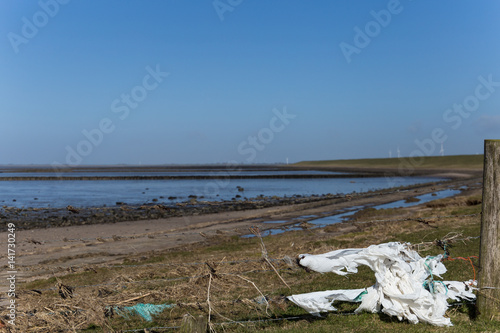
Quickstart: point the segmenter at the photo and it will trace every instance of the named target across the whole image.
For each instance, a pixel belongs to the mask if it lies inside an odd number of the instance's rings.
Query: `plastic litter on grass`
[[[365,311],[374,313],[381,312],[391,316],[395,316],[400,320],[405,319],[414,324],[422,322],[438,326],[452,326],[450,318],[445,318],[445,313],[448,308],[448,299],[456,300],[475,300],[475,296],[472,292],[475,284],[474,280],[464,282],[435,280],[436,277],[441,278],[441,274],[446,273],[446,268],[442,263],[443,255],[422,257],[407,244],[396,242],[391,242],[359,249],[342,249],[318,255],[303,254],[298,256],[300,265],[321,273],[331,272],[341,275],[357,273],[357,267],[361,265],[367,266],[375,273],[376,281],[374,285],[364,289],[322,291],[289,296],[288,299],[312,314],[336,310],[332,303],[336,301],[361,302],[355,313]]]
[[[152,316],[160,313],[166,309],[171,308],[175,306],[175,304],[158,304],[160,305],[139,303],[133,306],[123,307],[113,307],[114,312],[120,316],[126,319],[130,319],[130,315],[137,315],[141,316],[145,320],[149,322],[153,320]]]

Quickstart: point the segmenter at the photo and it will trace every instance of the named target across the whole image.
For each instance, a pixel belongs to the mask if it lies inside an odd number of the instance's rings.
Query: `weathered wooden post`
[[[482,211],[480,250],[480,256],[479,260],[480,268],[478,279],[479,289],[476,305],[478,312],[478,318],[488,320],[500,320],[500,140],[485,140],[484,147],[484,163],[483,186]]]

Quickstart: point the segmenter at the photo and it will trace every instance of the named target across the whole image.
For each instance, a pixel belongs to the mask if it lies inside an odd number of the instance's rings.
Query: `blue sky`
[[[500,1],[408,0],[372,1],[285,1],[215,0],[199,1],[41,0],[41,1],[0,1],[0,164],[115,164],[228,163],[267,163],[309,160],[383,157],[396,156],[399,148],[401,156],[439,155],[442,143],[446,155],[483,153],[483,139],[498,138],[500,131],[500,19]]]

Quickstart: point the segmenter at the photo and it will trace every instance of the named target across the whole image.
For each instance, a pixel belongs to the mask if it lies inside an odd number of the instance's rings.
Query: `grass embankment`
[[[415,325],[380,314],[342,315],[351,313],[359,305],[347,303],[336,305],[340,312],[327,314],[320,318],[310,316],[302,309],[286,301],[282,296],[319,290],[361,288],[373,285],[375,281],[373,272],[363,266],[358,273],[344,277],[333,274],[310,273],[296,266],[293,260],[272,260],[289,289],[262,257],[261,244],[258,238],[227,237],[221,234],[204,244],[162,253],[153,253],[129,259],[119,265],[103,267],[90,267],[76,268],[70,273],[59,271],[57,278],[36,281],[20,286],[23,291],[19,293],[18,324],[25,332],[55,332],[69,328],[84,332],[104,332],[160,327],[175,327],[180,325],[184,316],[210,316],[215,331],[240,332],[259,330],[274,332],[385,332],[389,331],[408,332],[448,332],[450,328],[442,328],[421,324]],[[451,233],[459,234],[458,238],[477,237],[480,231],[481,196],[477,194],[470,197],[460,197],[437,200],[416,208],[378,210],[368,209],[358,212],[352,221],[319,229],[308,229],[262,238],[270,258],[293,258],[301,253],[322,253],[340,248],[365,247],[369,245],[392,241],[426,243],[419,251],[422,256],[443,253],[442,249],[429,243],[443,238]],[[452,306],[447,313],[454,324],[453,332],[473,332],[494,331],[500,327],[500,322],[470,320],[470,305]],[[112,308],[133,305],[138,303],[175,304],[172,308],[154,316],[152,322],[148,322],[135,315],[129,315],[128,319],[123,318]],[[463,260],[444,261],[448,270],[443,279],[465,281],[475,277],[470,262]],[[449,251],[452,257],[478,256],[479,240],[475,238],[468,241],[455,241]],[[59,283],[74,288],[72,297],[62,298],[54,287]],[[262,293],[269,300],[267,305],[261,297]],[[165,329],[152,329],[151,332],[165,332]],[[265,321],[272,318],[280,318],[276,321]]]
[[[295,166],[306,167],[333,167],[356,168],[385,168],[390,169],[407,168],[410,166],[416,169],[432,169],[455,170],[482,170],[483,166],[483,155],[457,155],[453,156],[430,156],[411,158],[406,157],[398,158],[385,158],[363,159],[341,160],[307,161],[296,163]]]

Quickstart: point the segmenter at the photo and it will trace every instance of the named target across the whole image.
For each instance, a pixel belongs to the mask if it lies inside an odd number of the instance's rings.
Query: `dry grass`
[[[135,324],[143,319],[136,318],[128,323],[116,315],[111,309],[141,303],[161,304],[168,303],[177,305],[166,314],[162,314],[155,318],[159,321],[168,320],[169,325],[180,325],[183,315],[187,312],[193,315],[213,313],[213,318],[228,320],[227,316],[244,316],[249,310],[257,316],[267,318],[273,314],[274,305],[281,309],[285,306],[281,296],[264,302],[264,306],[253,300],[267,294],[283,286],[274,269],[270,268],[270,261],[263,259],[232,261],[222,258],[216,261],[212,260],[197,263],[173,262],[163,262],[150,265],[126,265],[118,267],[109,266],[75,273],[45,281],[39,281],[25,285],[19,296],[19,311],[23,318],[18,321],[17,328],[24,332],[56,332],[69,329],[76,331],[93,326],[103,327],[108,332],[115,326]],[[288,273],[299,270],[290,260],[286,261],[272,261],[273,268]],[[207,302],[207,289],[210,284],[210,308]],[[72,294],[59,292],[63,290],[73,290]],[[94,282],[89,286],[88,281]]]

